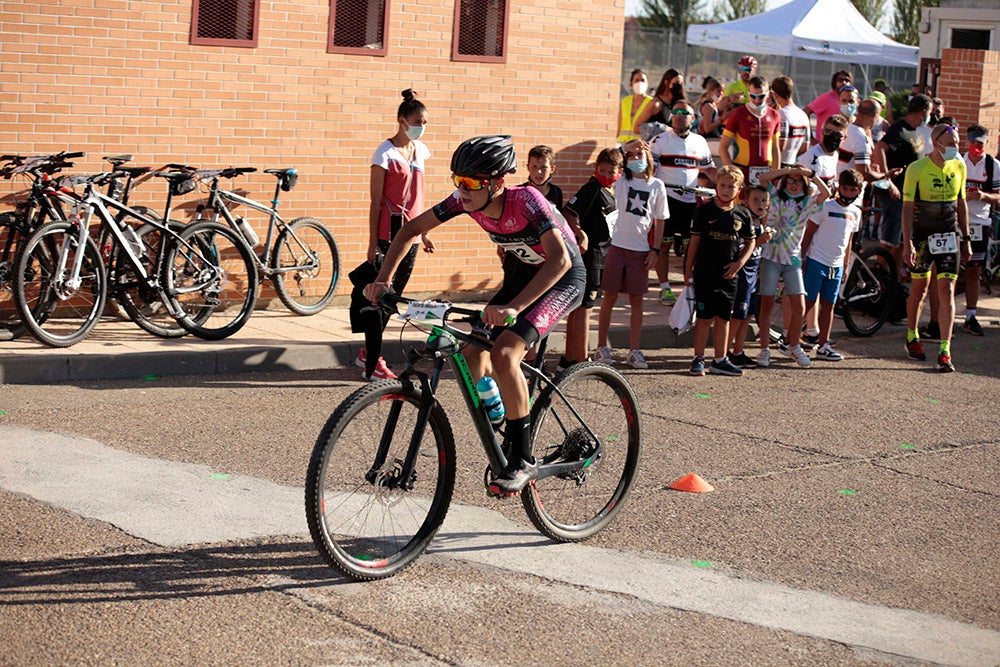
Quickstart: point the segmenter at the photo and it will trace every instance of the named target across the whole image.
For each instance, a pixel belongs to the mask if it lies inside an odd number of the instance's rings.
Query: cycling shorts
[[[973,236],[973,240],[971,244],[972,253],[970,259],[966,262],[966,266],[971,267],[980,267],[985,266],[986,255],[988,251],[991,232],[991,227],[988,225],[973,225],[969,228]],[[982,238],[975,238],[978,236]]]
[[[960,257],[959,252],[951,252],[935,253],[931,252],[931,243],[926,238],[915,242],[916,256],[911,275],[913,279],[928,279],[932,272],[932,268],[936,266],[938,278],[946,278],[957,279]]]
[[[583,299],[586,280],[586,270],[580,262],[576,262],[546,293],[518,314],[517,320],[513,325],[493,327],[489,337],[495,341],[502,332],[508,329],[523,339],[529,348],[550,332],[567,314],[579,306]],[[506,305],[522,291],[538,271],[534,268],[515,260],[510,271],[505,270],[504,281],[497,293],[489,300],[488,305]]]

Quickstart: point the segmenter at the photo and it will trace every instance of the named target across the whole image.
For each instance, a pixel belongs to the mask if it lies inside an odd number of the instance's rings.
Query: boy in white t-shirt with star
[[[832,325],[834,305],[838,297],[841,283],[845,278],[846,268],[854,233],[860,229],[861,210],[854,202],[860,193],[865,180],[856,169],[848,169],[840,173],[836,196],[825,201],[821,209],[810,217],[803,237],[801,254],[805,258],[803,272],[807,309],[811,309],[819,298],[819,330],[816,360],[839,361],[844,357],[830,346],[829,341]]]

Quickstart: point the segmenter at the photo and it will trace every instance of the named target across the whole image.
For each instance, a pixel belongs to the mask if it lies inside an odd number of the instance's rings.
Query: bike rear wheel
[[[24,244],[17,259],[15,292],[18,309],[23,322],[39,341],[52,347],[68,347],[85,339],[100,320],[106,297],[106,279],[104,265],[97,244],[87,235],[83,247],[79,246],[76,227],[68,223],[57,222],[43,226]],[[81,252],[83,254],[78,285],[70,285],[67,281]],[[65,251],[65,269],[58,275],[60,256]]]
[[[27,329],[21,318],[16,304],[15,291],[15,264],[19,248],[25,240],[16,217],[16,213],[8,212],[0,215],[0,341],[15,339],[23,335]]]
[[[569,404],[550,386],[545,387],[533,405],[531,416],[534,457],[542,464],[575,460],[585,456],[595,445],[586,427],[590,427],[600,442],[602,453],[588,465],[573,472],[542,478],[521,494],[522,502],[531,521],[541,533],[558,542],[579,541],[592,536],[607,526],[622,508],[634,480],[641,453],[639,412],[636,397],[630,385],[617,371],[601,363],[586,362],[572,366],[555,380]],[[580,417],[569,409],[570,404]]]
[[[181,326],[194,335],[203,339],[218,340],[232,335],[241,329],[252,314],[257,299],[258,277],[255,259],[251,250],[239,234],[228,227],[213,222],[201,222],[186,226],[179,234],[179,239],[173,239],[165,257],[161,275],[166,293],[185,314],[180,321]]]
[[[896,264],[890,252],[880,247],[871,247],[860,252],[853,265],[844,287],[842,313],[846,328],[855,336],[866,337],[875,334],[887,321],[898,293]],[[865,271],[860,265],[862,262],[869,271]]]
[[[440,405],[434,405],[421,439],[413,473],[405,481],[401,471],[413,436],[421,396],[420,389],[406,390],[401,380],[384,380],[365,386],[348,397],[328,420],[315,445],[308,469],[305,500],[307,520],[314,544],[327,562],[343,574],[357,580],[381,579],[394,575],[412,563],[427,547],[447,514],[455,482],[455,451],[451,427]],[[386,444],[384,463],[377,463],[377,451],[381,442]]]
[[[302,217],[291,221],[278,237],[272,254],[271,267],[280,272],[273,274],[272,280],[278,297],[289,310],[300,315],[312,315],[322,311],[333,297],[339,277],[340,259],[334,236],[319,220],[309,217]],[[301,267],[285,271],[290,267]]]
[[[130,320],[143,330],[154,335],[165,338],[176,338],[186,336],[188,332],[169,311],[161,299],[159,290],[151,286],[138,274],[129,261],[126,253],[119,245],[114,248],[113,265],[113,278],[109,279],[111,293],[121,306]],[[141,264],[149,276],[156,276],[156,267],[163,235],[160,229],[151,224],[145,224],[137,229],[137,234],[142,243]],[[183,223],[171,220],[167,223],[169,228],[177,232],[181,231],[184,227]],[[199,317],[206,318],[211,314],[211,309],[205,309]]]

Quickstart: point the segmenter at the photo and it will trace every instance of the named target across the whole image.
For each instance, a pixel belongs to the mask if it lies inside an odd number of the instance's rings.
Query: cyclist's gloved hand
[[[507,306],[487,305],[482,312],[482,318],[484,323],[491,326],[501,326],[513,324],[516,320],[517,310]]]
[[[385,282],[374,282],[367,285],[363,290],[365,297],[369,299],[372,303],[378,303],[381,296],[390,290],[389,284]]]

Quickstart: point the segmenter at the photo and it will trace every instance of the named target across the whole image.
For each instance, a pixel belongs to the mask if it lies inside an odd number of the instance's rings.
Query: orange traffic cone
[[[668,488],[681,491],[696,493],[705,493],[714,491],[714,487],[696,473],[690,473],[668,485]]]

